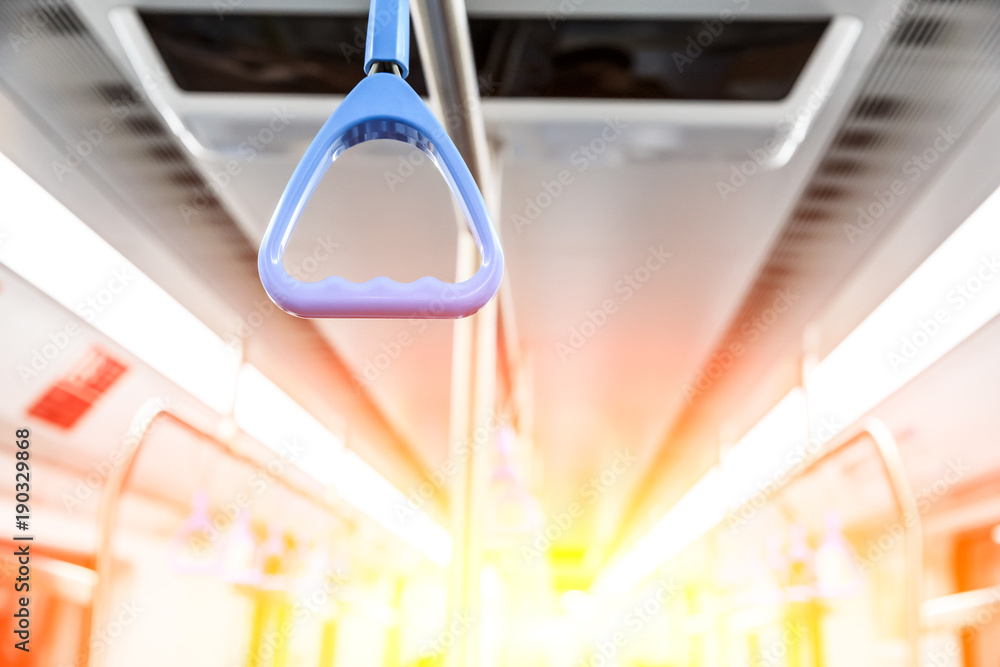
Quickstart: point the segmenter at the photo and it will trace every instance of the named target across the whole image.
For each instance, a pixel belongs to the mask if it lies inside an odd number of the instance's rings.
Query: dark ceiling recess
[[[554,23],[542,18],[471,18],[470,29],[482,95],[489,97],[749,101],[777,101],[787,96],[827,27],[829,20],[720,22],[717,18],[702,20],[573,19]],[[346,94],[361,80],[366,22],[364,15],[306,15],[186,13],[141,11],[141,17],[179,87],[190,92]],[[417,49],[412,49],[410,83],[421,95],[427,92]]]
[[[141,11],[140,16],[176,83],[181,89],[192,92],[299,94],[346,94],[362,79],[367,18],[361,15],[308,15],[189,13]],[[427,95],[426,84],[416,49],[412,49],[408,81],[419,94]],[[417,43],[411,32],[411,44]]]
[[[500,82],[494,95],[504,97],[741,101],[775,101],[787,97],[827,26],[829,21],[743,21],[724,24],[716,18],[703,20],[626,20],[614,19],[568,20],[553,25],[545,19],[471,19],[470,26],[479,75]]]

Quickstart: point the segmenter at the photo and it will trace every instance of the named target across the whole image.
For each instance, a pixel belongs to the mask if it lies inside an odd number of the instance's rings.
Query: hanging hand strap
[[[367,32],[364,73],[369,74],[374,63],[394,63],[401,69],[401,76],[405,79],[408,75],[409,47],[410,29],[408,0],[372,0],[370,9]]]
[[[458,318],[474,314],[496,294],[503,274],[503,258],[499,241],[481,194],[471,174],[444,128],[403,78],[378,68],[358,85],[337,108],[311,144],[288,183],[265,234],[259,256],[259,272],[266,291],[278,306],[296,316],[312,318],[360,317],[379,318]],[[331,163],[348,148],[374,139],[392,139],[411,144],[428,155],[444,177],[464,213],[483,261],[474,277],[459,283],[448,283],[426,276],[409,283],[400,283],[383,276],[357,284],[336,275],[314,283],[300,282],[288,274],[281,261],[292,233],[309,200]],[[408,8],[405,0],[372,0],[365,68],[370,73],[378,62],[399,67],[403,77],[407,73],[409,32]]]

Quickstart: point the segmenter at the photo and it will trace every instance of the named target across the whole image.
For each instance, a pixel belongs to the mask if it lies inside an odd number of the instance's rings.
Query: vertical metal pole
[[[490,158],[484,120],[480,111],[480,98],[466,10],[463,0],[412,0],[412,14],[424,70],[433,103],[437,105],[445,127],[489,203],[491,193],[485,190],[489,185]]]
[[[456,642],[446,658],[446,664],[456,667],[475,667],[479,661],[479,581],[481,573],[486,492],[489,480],[489,458],[495,433],[487,427],[496,408],[497,360],[497,303],[496,298],[471,319],[456,322],[454,328],[450,442],[468,445],[452,453],[460,471],[452,495],[452,525],[455,548],[449,590],[448,621],[465,618],[468,629]],[[497,194],[491,187],[489,148],[480,107],[480,101],[465,5],[461,0],[414,0],[412,12],[429,90],[445,126],[494,213]],[[477,267],[476,250],[465,223],[459,220],[457,279],[461,280],[473,275]]]
[[[479,663],[480,602],[479,595],[489,478],[490,462],[495,434],[491,427],[496,398],[496,351],[497,313],[495,300],[468,322],[456,325],[456,357],[464,351],[466,363],[457,365],[453,390],[454,426],[459,437],[456,442],[466,442],[464,460],[458,460],[462,470],[454,498],[453,534],[456,548],[449,594],[449,623],[463,618],[468,629],[458,640],[446,663],[458,667],[474,667]]]
[[[883,468],[891,487],[899,510],[904,531],[904,544],[906,564],[904,600],[908,655],[906,663],[912,667],[920,667],[920,648],[923,563],[923,531],[918,502],[907,477],[898,445],[889,428],[879,420],[869,419],[863,427],[873,440],[878,451]]]
[[[922,521],[916,496],[909,483],[898,445],[889,428],[878,419],[870,418],[865,420],[858,430],[843,439],[800,472],[799,476],[818,467],[844,449],[865,441],[865,435],[873,441],[878,458],[892,493],[904,531],[905,571],[904,607],[907,654],[904,664],[910,667],[920,667],[920,648],[923,563],[923,536]]]

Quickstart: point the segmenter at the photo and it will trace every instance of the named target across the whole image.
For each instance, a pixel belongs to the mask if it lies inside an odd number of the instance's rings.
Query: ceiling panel
[[[875,22],[891,13],[894,2],[726,2],[706,3],[590,2],[582,14],[703,16],[734,9],[751,19],[781,16],[855,16],[866,26],[846,56],[845,69],[789,162],[755,170],[729,199],[719,189],[772,132],[782,107],[666,104],[660,116],[636,104],[645,119],[615,118],[614,107],[586,107],[610,111],[607,116],[566,118],[567,107],[497,107],[486,113],[502,191],[497,220],[503,239],[518,329],[532,371],[537,459],[532,485],[547,513],[560,511],[581,497],[581,486],[610,465],[621,450],[641,457],[575,528],[567,542],[585,546],[612,533],[628,493],[686,403],[683,390],[721,338],[778,235],[884,37]],[[405,168],[409,153],[368,145],[348,152],[332,169],[311,204],[287,260],[315,279],[334,272],[358,279],[383,274],[406,279],[427,272],[448,278],[454,264],[456,223],[447,190],[430,164]],[[344,365],[341,373],[371,400],[388,425],[414,444],[418,461],[432,468],[442,463],[447,448],[451,325],[433,322],[424,329],[408,321],[322,322],[317,330]],[[218,197],[244,238],[239,245],[254,249],[307,139],[338,100],[293,100],[292,115],[269,146],[240,161]],[[218,131],[218,143],[184,157],[208,181],[227,168],[226,143],[286,115],[281,99],[219,96],[186,100],[222,121],[203,127],[202,138]],[[131,66],[107,17],[112,1],[75,1],[86,21],[122,70]],[[273,2],[246,0],[239,10],[284,9],[363,10],[365,3]],[[471,11],[542,13],[559,5],[471,3]],[[297,343],[282,333],[265,342],[274,369],[280,370],[282,349]],[[688,137],[685,123],[694,125],[705,115],[697,150],[674,149]],[[145,7],[204,8],[204,3],[159,1],[139,3]],[[322,396],[325,385],[316,383],[312,400],[346,401],[344,392]],[[755,139],[737,128],[750,119],[764,133]],[[372,380],[356,383],[373,366]],[[302,374],[308,363],[285,372]]]

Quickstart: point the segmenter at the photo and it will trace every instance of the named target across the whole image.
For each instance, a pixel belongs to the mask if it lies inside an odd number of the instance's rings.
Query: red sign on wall
[[[100,348],[95,347],[90,349],[68,374],[51,386],[28,410],[29,415],[66,429],[71,428],[83,417],[103,394],[110,388],[128,368]]]

